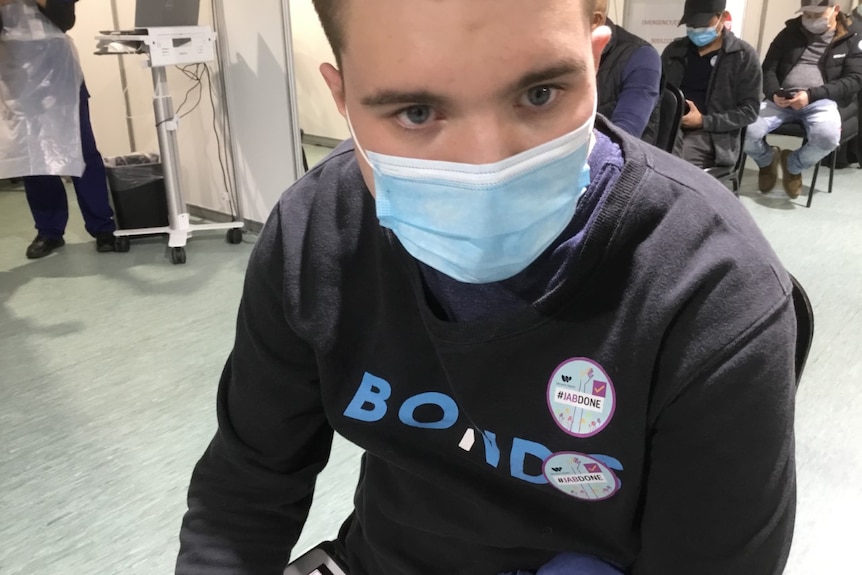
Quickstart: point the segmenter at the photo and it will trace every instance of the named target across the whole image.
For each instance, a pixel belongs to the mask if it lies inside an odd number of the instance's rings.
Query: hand
[[[773,97],[774,103],[781,108],[788,108],[792,100],[783,97],[776,94]]]
[[[800,90],[795,96],[795,97],[788,101],[790,107],[794,110],[799,110],[809,105],[810,103],[810,99],[807,90]]]
[[[689,111],[682,119],[682,127],[688,129],[699,129],[703,127],[703,118],[702,114],[695,104],[695,103],[690,100],[686,100],[689,107]]]
[[[3,6],[11,4],[20,1],[18,0],[0,0],[0,6]]]

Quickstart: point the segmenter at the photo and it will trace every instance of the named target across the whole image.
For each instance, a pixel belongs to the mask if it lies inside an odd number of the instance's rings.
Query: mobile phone
[[[315,548],[297,559],[286,568],[283,575],[346,575],[336,562],[325,552],[319,548]]]
[[[800,90],[796,88],[787,89],[781,88],[776,94],[780,97],[787,99],[792,99],[797,95]]]

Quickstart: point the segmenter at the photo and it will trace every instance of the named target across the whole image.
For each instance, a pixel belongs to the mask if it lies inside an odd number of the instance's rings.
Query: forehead
[[[592,0],[345,0],[349,6],[344,14],[345,54],[353,59],[373,58],[387,65],[396,65],[419,60],[427,61],[459,51],[456,63],[493,54],[506,57],[514,52],[529,50],[541,45],[564,44],[589,46],[589,17],[586,6],[592,7]]]
[[[345,74],[361,70],[363,75],[407,77],[423,74],[437,81],[446,80],[457,81],[458,77],[497,74],[501,68],[542,65],[537,59],[557,59],[580,56],[582,60],[590,52],[589,15],[585,2],[592,8],[591,0],[347,0],[349,7],[342,22],[346,40],[342,56]]]

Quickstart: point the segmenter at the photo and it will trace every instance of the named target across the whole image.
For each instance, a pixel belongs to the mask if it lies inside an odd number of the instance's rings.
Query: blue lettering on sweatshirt
[[[398,410],[398,418],[404,425],[418,429],[441,430],[451,429],[456,423],[461,413],[454,399],[442,393],[436,392],[425,392],[406,399]],[[388,401],[392,394],[391,384],[385,380],[366,372],[353,397],[344,412],[344,416],[357,421],[368,423],[381,422],[389,411]],[[512,448],[509,457],[509,471],[512,477],[536,485],[549,484],[548,480],[543,473],[533,475],[526,472],[527,457],[534,457],[540,464],[555,455],[548,447],[530,440],[516,437],[512,442]],[[497,443],[497,436],[493,432],[480,430],[483,440],[487,465],[498,469],[501,458],[501,451]],[[419,422],[415,416],[416,410],[424,406],[434,406],[440,409],[441,414],[434,422]],[[606,456],[594,456],[601,461],[610,463],[610,467],[622,470],[622,465],[614,459]]]

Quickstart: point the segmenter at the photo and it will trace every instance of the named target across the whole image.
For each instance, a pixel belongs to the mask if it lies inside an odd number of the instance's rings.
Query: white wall
[[[103,156],[121,155],[132,151],[159,152],[152,103],[153,92],[151,70],[146,65],[146,57],[141,55],[119,56],[93,56],[97,31],[114,29],[110,0],[88,0],[77,4],[77,22],[70,34],[74,39],[79,51],[86,80],[92,95],[91,112],[97,143]],[[181,122],[178,134],[182,188],[186,200],[189,204],[228,214],[230,210],[217,157],[216,139],[212,127],[212,110],[205,82],[202,101],[198,109]],[[172,96],[177,107],[193,83],[172,67],[168,73]],[[127,29],[134,26],[135,0],[116,0],[119,27]],[[129,132],[127,128],[125,103],[119,70],[121,57],[125,65],[128,90],[131,106],[131,122],[136,149],[131,151]],[[200,24],[212,24],[212,17],[209,3],[204,0],[201,4]],[[209,64],[214,71],[217,67],[214,62]],[[221,105],[216,98],[217,109]]]
[[[70,34],[76,45],[85,75],[86,83],[91,94],[90,102],[92,122],[98,145],[103,155],[107,156],[125,154],[130,151],[129,136],[125,120],[126,112],[121,88],[119,59],[115,57],[94,56],[95,37],[99,31],[112,28],[111,0],[87,0],[76,5],[77,22]]]
[[[297,177],[293,161],[295,143],[286,75],[285,30],[281,16],[281,0],[255,0],[255,10],[249,10],[245,0],[221,0],[228,25],[219,39],[228,47],[225,80],[233,107],[230,111],[242,216],[252,221],[263,222],[280,195]],[[92,94],[91,106],[94,129],[100,150],[104,156],[125,154],[131,151],[159,151],[152,103],[152,77],[144,56],[94,56],[97,31],[114,28],[110,0],[88,0],[77,4],[78,23],[70,33],[78,47],[86,80]],[[209,87],[204,79],[201,103],[197,109],[181,121],[178,133],[181,183],[186,203],[226,214],[231,211],[218,154]],[[169,68],[168,76],[175,107],[179,106],[193,82],[175,68]],[[119,27],[128,29],[134,26],[135,0],[116,0]],[[124,60],[131,110],[131,134],[135,140],[136,150],[131,149],[122,84],[120,78],[120,58]],[[224,103],[220,101],[222,74],[215,62],[211,62],[214,101],[219,125]],[[213,25],[214,19],[210,1],[201,0],[200,24]],[[193,91],[190,101],[197,102],[197,96]]]
[[[245,217],[254,221],[264,222],[280,196],[298,177],[298,119],[293,117],[295,87],[288,88],[287,30],[282,0],[254,0],[254,9],[249,9],[249,0],[221,0],[227,25],[221,34],[229,52],[225,73],[228,95],[228,105],[235,156],[237,177],[241,192]]]
[[[324,62],[334,63],[334,57],[312,4],[312,0],[291,0],[291,11],[293,34],[293,42],[300,121],[301,128],[308,134],[339,140],[348,139],[349,133],[343,117],[339,114],[328,89],[319,72],[320,65]]]

